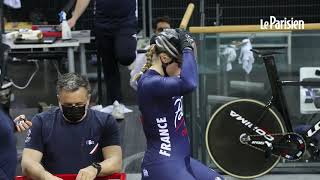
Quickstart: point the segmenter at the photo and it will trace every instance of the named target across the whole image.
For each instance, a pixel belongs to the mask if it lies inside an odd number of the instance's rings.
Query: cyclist
[[[224,179],[221,175],[191,157],[189,140],[183,114],[182,101],[184,95],[193,91],[197,86],[197,67],[193,52],[192,44],[194,41],[186,32],[178,29],[166,29],[157,36],[147,53],[147,61],[140,73],[136,78],[138,79],[138,94],[139,108],[142,113],[142,121],[143,127],[147,140],[147,148],[142,165],[142,179],[145,180],[149,179],[156,180],[164,179],[169,180],[175,180],[179,179],[188,180],[193,180],[197,179],[202,180],[219,180]]]

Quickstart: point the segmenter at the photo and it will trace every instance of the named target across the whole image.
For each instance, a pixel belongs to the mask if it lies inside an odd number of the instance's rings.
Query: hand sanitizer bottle
[[[63,11],[62,11],[59,13],[61,25],[62,31],[62,40],[67,40],[72,38],[71,31],[71,30],[66,19],[66,13]]]

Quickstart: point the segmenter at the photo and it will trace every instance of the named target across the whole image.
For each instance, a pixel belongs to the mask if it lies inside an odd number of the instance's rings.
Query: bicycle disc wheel
[[[247,179],[248,178],[253,178],[264,175],[272,169],[279,161],[281,157],[275,156],[265,157],[265,152],[240,142],[240,136],[244,134],[244,133],[252,135],[259,135],[251,129],[257,130],[256,127],[259,129],[264,131],[268,134],[282,134],[285,132],[284,127],[280,119],[274,111],[270,108],[266,109],[265,104],[261,103],[261,102],[249,99],[240,99],[225,104],[218,109],[212,116],[207,126],[206,133],[206,143],[207,149],[211,158],[220,170],[234,177]],[[249,123],[253,124],[251,127]]]

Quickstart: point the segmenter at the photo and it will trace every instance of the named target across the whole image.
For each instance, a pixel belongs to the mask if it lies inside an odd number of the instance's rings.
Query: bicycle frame
[[[298,160],[301,158],[307,158],[313,160],[318,160],[320,156],[320,151],[318,147],[319,142],[312,138],[320,129],[320,120],[306,132],[307,136],[305,136],[293,131],[293,127],[290,118],[286,98],[283,90],[283,86],[308,86],[305,88],[320,86],[320,79],[304,79],[301,81],[284,81],[280,80],[275,61],[274,54],[280,54],[269,50],[266,51],[255,49],[250,50],[262,57],[265,65],[268,78],[272,92],[272,95],[266,104],[255,100],[242,98],[228,102],[217,109],[211,117],[206,130],[206,145],[210,156],[214,163],[224,172],[234,177],[250,179],[262,176],[274,168],[281,158],[291,161]],[[220,138],[224,138],[233,143],[220,143]],[[230,127],[230,131],[221,130],[223,127]],[[277,109],[278,113],[273,110],[272,106]],[[238,163],[234,163],[235,158]],[[234,120],[238,120],[231,124]],[[305,152],[308,152],[305,157]]]
[[[274,55],[268,55],[266,56],[262,56],[266,69],[268,77],[272,92],[271,102],[273,106],[277,109],[282,116],[287,130],[289,132],[293,132],[293,130],[287,106],[287,102],[283,92],[282,86],[320,86],[320,79],[319,77],[319,82],[309,81],[280,81],[275,61]],[[316,124],[311,127],[307,132],[308,132],[313,128],[315,129],[314,130],[311,136],[306,136],[309,138],[316,134],[317,131],[320,130],[320,119]]]

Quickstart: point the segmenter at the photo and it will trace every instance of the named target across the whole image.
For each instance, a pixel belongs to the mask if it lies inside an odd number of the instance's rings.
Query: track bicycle
[[[275,61],[274,54],[283,54],[277,51],[262,49],[252,49],[253,52],[263,59],[272,92],[270,99],[265,103],[260,102],[252,99],[240,99],[229,102],[223,105],[214,112],[207,126],[206,133],[206,144],[210,157],[219,169],[228,174],[234,177],[246,179],[259,177],[267,173],[275,167],[281,158],[292,161],[300,159],[307,150],[312,157],[319,156],[319,150],[314,136],[320,129],[320,121],[314,124],[306,132],[298,134],[294,132],[287,108],[287,104],[282,87],[285,86],[302,86],[307,88],[320,86],[320,79],[308,79],[301,81],[280,81]]]

